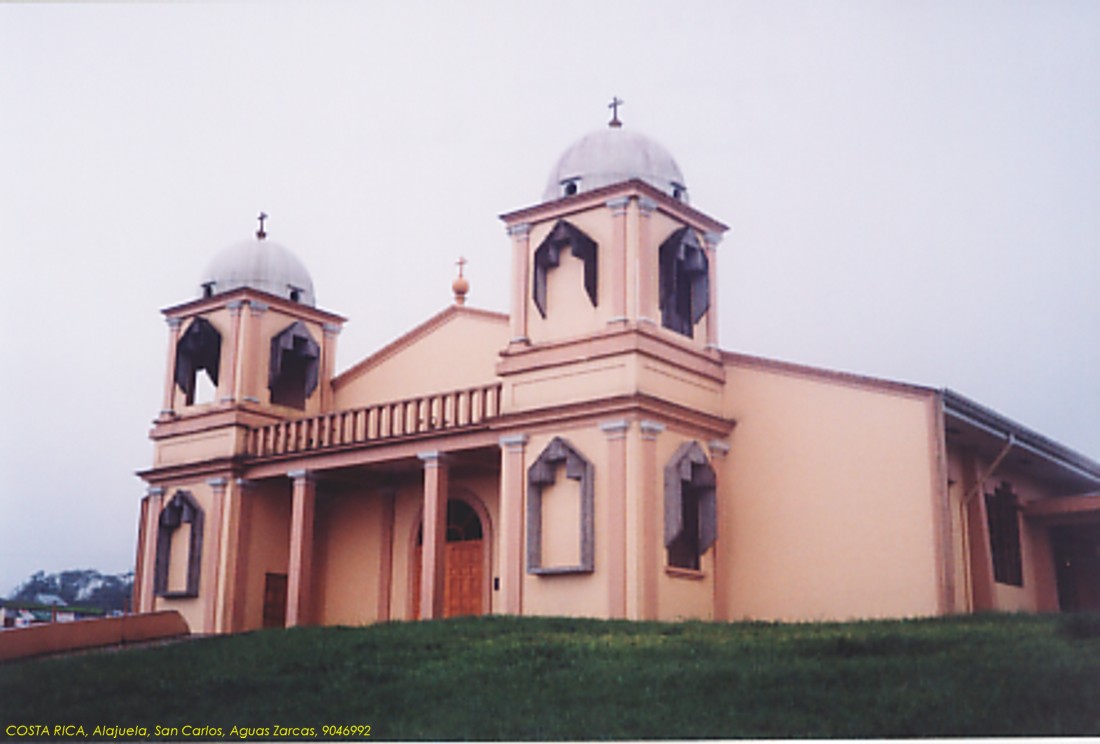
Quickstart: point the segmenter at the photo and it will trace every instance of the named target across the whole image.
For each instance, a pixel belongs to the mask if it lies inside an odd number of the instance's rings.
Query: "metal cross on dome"
[[[266,237],[266,233],[264,227],[264,223],[268,216],[265,212],[261,211],[258,216],[259,228],[256,233],[257,238],[262,239]]]
[[[608,107],[612,109],[613,113],[612,119],[609,123],[609,126],[615,128],[620,128],[622,124],[618,117],[618,107],[624,104],[626,102],[614,95],[612,101]]]

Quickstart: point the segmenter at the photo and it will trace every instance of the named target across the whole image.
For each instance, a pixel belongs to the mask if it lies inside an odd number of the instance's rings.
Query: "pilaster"
[[[713,617],[714,621],[725,622],[729,620],[729,597],[728,572],[725,562],[729,557],[724,549],[723,536],[723,520],[726,507],[722,498],[716,500],[716,513],[717,538],[712,548],[713,572],[712,576],[714,597]],[[725,474],[725,462],[731,446],[723,440],[711,440],[708,444],[712,466],[715,472],[717,482],[715,488],[721,494],[722,480]]]
[[[717,350],[719,345],[718,326],[718,256],[717,247],[722,238],[722,234],[715,232],[707,232],[704,237],[706,254],[708,262],[709,305],[706,315],[706,349]]]
[[[501,437],[499,441],[502,452],[500,492],[500,564],[501,584],[500,613],[518,616],[522,611],[522,589],[524,552],[523,525],[526,465],[525,460],[525,450],[529,438],[525,433]]]
[[[663,546],[660,530],[660,517],[663,512],[660,485],[662,481],[657,449],[657,439],[665,429],[664,424],[643,419],[640,423],[642,484],[641,497],[641,543],[639,573],[640,580],[639,595],[639,620],[656,620],[659,616],[659,577],[661,569],[661,550]]]
[[[512,279],[510,325],[510,344],[529,344],[527,333],[527,320],[528,298],[530,290],[530,233],[531,225],[527,223],[520,223],[509,226],[507,231],[513,242]]]
[[[646,323],[654,326],[659,325],[657,305],[658,294],[657,267],[658,255],[652,239],[652,216],[658,205],[653,199],[641,196],[638,200],[638,230],[637,249],[639,253],[637,260],[636,298],[639,323]]]
[[[169,330],[169,340],[167,356],[165,385],[162,409],[160,413],[160,417],[170,417],[175,415],[175,392],[176,388],[175,379],[176,354],[182,323],[182,318],[167,318],[167,323]]]
[[[613,619],[625,619],[627,614],[627,542],[626,538],[627,476],[626,437],[630,424],[626,419],[602,423],[600,428],[608,438],[608,471],[605,483],[608,494],[603,511],[603,521],[607,536],[608,597],[609,617]]]
[[[240,354],[239,349],[244,301],[236,300],[227,304],[230,317],[230,333],[225,345],[226,357],[223,367],[227,373],[221,376],[218,392],[219,401],[223,403],[232,403],[236,401],[237,378],[240,374],[239,367]]]
[[[204,587],[200,585],[200,591],[204,598],[204,609],[203,632],[212,633],[219,631],[222,601],[221,590],[224,585],[220,578],[222,563],[221,547],[224,543],[223,539],[225,494],[227,482],[226,478],[216,478],[206,481],[212,492],[210,508],[205,524],[208,535],[204,537],[203,566],[200,582],[206,583]]]
[[[612,238],[609,248],[609,270],[605,272],[601,271],[608,280],[611,316],[608,325],[621,325],[627,322],[626,292],[627,270],[627,214],[630,200],[627,196],[606,201],[606,206],[610,210],[612,218]]]
[[[264,314],[269,308],[268,304],[255,300],[249,300],[249,310],[247,322],[243,322],[243,331],[242,348],[248,350],[244,358],[252,361],[252,365],[256,365],[264,358],[260,328]],[[239,401],[259,403],[258,392],[255,388],[256,368],[241,369],[236,382],[235,398]]]
[[[319,387],[320,391],[320,404],[322,413],[332,410],[332,390],[331,383],[334,373],[337,337],[341,331],[341,327],[333,323],[325,323],[323,327],[324,341],[322,347],[322,354]]]
[[[157,542],[159,538],[159,518],[163,503],[164,489],[159,487],[152,487],[147,490],[145,517],[143,528],[144,532],[143,546],[142,575],[135,580],[141,581],[140,602],[140,607],[135,608],[138,612],[147,613],[155,610],[155,582],[157,547]]]

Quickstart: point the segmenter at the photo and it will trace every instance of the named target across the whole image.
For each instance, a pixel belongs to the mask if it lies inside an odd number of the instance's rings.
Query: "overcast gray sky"
[[[622,121],[665,145],[681,165],[695,206],[732,226],[720,250],[721,342],[726,349],[957,390],[1096,459],[1100,455],[1100,2],[649,2],[403,2],[24,4],[0,4],[0,253],[3,259],[0,460],[0,595],[37,569],[129,570],[133,562],[138,504],[145,486],[133,473],[152,464],[147,432],[160,406],[168,330],[158,310],[197,296],[199,274],[216,251],[251,235],[260,209],[269,212],[268,235],[293,249],[311,270],[320,306],[351,318],[339,340],[341,370],[449,304],[455,258],[469,257],[470,305],[507,311],[509,243],[496,215],[538,202],[551,167],[570,142],[606,124],[611,95],[625,98]]]

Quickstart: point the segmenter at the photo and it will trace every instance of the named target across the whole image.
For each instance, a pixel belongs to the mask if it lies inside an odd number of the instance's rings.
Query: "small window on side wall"
[[[272,403],[304,410],[306,401],[318,385],[320,348],[302,321],[297,321],[272,338],[268,385]]]
[[[177,491],[159,515],[154,580],[154,587],[156,595],[171,598],[198,597],[201,566],[203,531],[203,512],[191,494],[186,491]]]
[[[1019,587],[1023,587],[1022,559],[1019,526],[1019,507],[1017,498],[1010,484],[1003,483],[993,493],[985,495],[991,554],[996,582]]]
[[[185,395],[185,404],[189,406],[199,402],[210,402],[201,396],[196,396],[196,391],[203,389],[213,390],[217,387],[219,374],[221,335],[210,322],[201,317],[195,317],[177,343],[174,377],[176,383]],[[208,393],[206,397],[212,399],[214,393]],[[201,379],[204,373],[208,380]]]
[[[717,539],[716,475],[700,445],[693,441],[680,446],[666,467],[664,476],[665,510],[665,545],[667,550],[669,567],[698,571],[701,566],[701,558]]]

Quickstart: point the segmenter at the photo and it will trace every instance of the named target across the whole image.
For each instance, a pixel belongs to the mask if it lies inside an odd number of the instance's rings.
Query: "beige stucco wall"
[[[246,576],[243,589],[245,605],[244,616],[246,630],[262,628],[265,573],[288,573],[291,507],[290,480],[283,483],[267,482],[253,486],[245,492],[241,517],[248,529],[246,568]]]
[[[607,436],[599,429],[596,421],[576,426],[565,427],[552,433],[539,433],[532,435],[528,443],[527,467],[534,463],[555,436],[560,436],[594,466],[595,572],[588,573],[535,576],[526,572],[526,553],[523,554],[523,614],[541,616],[607,617],[609,611],[608,584],[610,577],[607,570],[612,526],[607,504],[609,496]],[[568,524],[544,525],[543,539],[551,543],[544,556],[565,555],[579,539],[579,520]],[[525,511],[522,518],[525,532],[527,516]],[[559,476],[564,477],[564,471],[559,471]],[[527,478],[524,473],[525,491]]]
[[[378,595],[381,579],[379,571],[382,562],[383,512],[380,494],[365,485],[361,488],[322,491],[316,501],[314,557],[314,622],[325,625],[362,625],[378,620]]]
[[[937,518],[933,510],[935,471],[930,409],[933,395],[851,383],[775,369],[730,364],[726,413],[739,422],[730,439],[731,451],[720,474],[722,543],[729,583],[730,618],[804,620],[917,616],[937,614],[940,606],[936,540]]]
[[[412,337],[380,352],[361,368],[354,368],[343,374],[335,381],[334,404],[336,409],[343,410],[441,392],[445,392],[494,383],[496,379],[495,367],[499,353],[508,343],[508,322],[500,317],[460,311],[450,315],[422,335],[413,332]]]

